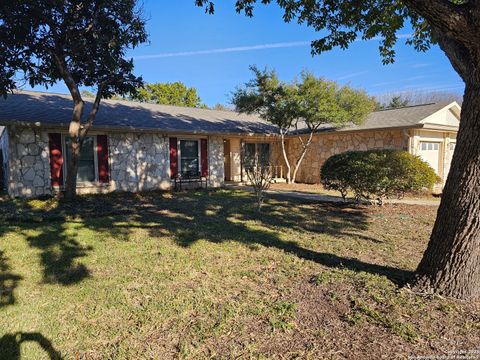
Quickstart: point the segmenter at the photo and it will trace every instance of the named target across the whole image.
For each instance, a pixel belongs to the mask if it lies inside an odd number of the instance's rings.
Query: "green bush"
[[[371,150],[367,151],[351,151],[335,155],[326,160],[321,169],[321,182],[326,189],[339,191],[344,199],[349,191],[353,192],[357,201],[363,199],[370,200],[375,197],[380,203],[386,198],[395,197],[401,198],[407,192],[418,192],[425,189],[432,189],[437,179],[435,172],[429,165],[418,157],[402,150]]]

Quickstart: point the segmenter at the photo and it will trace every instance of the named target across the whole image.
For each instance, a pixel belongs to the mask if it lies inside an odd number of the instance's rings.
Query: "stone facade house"
[[[301,166],[296,181],[308,183],[318,183],[320,179],[320,169],[324,161],[329,157],[335,154],[351,150],[390,149],[398,149],[407,151],[427,161],[444,183],[449,171],[459,125],[461,107],[455,102],[450,103],[438,103],[383,110],[371,113],[362,125],[355,125],[337,129],[325,126],[315,135],[310,149],[305,156],[304,163],[309,165]],[[289,151],[289,159],[291,164],[301,151],[301,143],[298,137],[292,137],[288,143]]]
[[[242,162],[242,153],[268,153],[276,178],[282,178],[285,170],[275,127],[257,117],[232,112],[158,105],[117,100],[104,100],[101,104],[95,123],[83,146],[77,179],[79,193],[95,193],[115,191],[142,191],[154,189],[170,189],[176,175],[191,172],[204,176],[211,187],[222,186],[225,181],[241,182],[246,180]],[[3,182],[9,195],[13,197],[28,197],[52,194],[63,189],[69,159],[68,146],[68,125],[71,117],[72,101],[68,95],[21,91],[0,100],[0,146]],[[392,148],[404,149],[420,156],[430,163],[442,180],[447,177],[461,110],[457,103],[409,107],[372,113],[363,125],[337,129],[326,126],[317,134],[298,175],[297,181],[313,183],[319,181],[321,165],[325,159],[336,153],[353,149]],[[300,150],[299,133],[289,137],[286,144],[289,158],[294,159]],[[92,99],[86,99],[86,112],[92,104]]]

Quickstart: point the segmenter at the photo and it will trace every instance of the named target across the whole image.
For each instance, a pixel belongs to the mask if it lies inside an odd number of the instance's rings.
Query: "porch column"
[[[230,139],[231,167],[231,180],[236,182],[240,182],[241,180],[241,146],[240,139],[238,138],[232,138]]]

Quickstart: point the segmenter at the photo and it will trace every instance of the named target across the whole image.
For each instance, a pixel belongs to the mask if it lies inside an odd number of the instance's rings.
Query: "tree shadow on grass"
[[[22,278],[22,277],[11,272],[10,271],[10,267],[8,263],[8,260],[4,254],[4,252],[0,250],[0,308],[6,306],[14,304],[15,300],[14,291],[18,285],[18,283]]]
[[[266,205],[262,213],[258,214],[254,209],[251,196],[233,197],[212,193],[199,193],[195,194],[178,195],[176,199],[153,200],[156,206],[147,211],[135,214],[131,219],[140,224],[150,224],[144,228],[149,230],[151,236],[158,236],[159,231],[164,234],[165,230],[173,236],[177,244],[183,247],[188,247],[201,239],[215,243],[230,241],[242,243],[253,249],[258,245],[277,248],[306,260],[313,261],[325,266],[335,268],[343,268],[355,271],[362,271],[385,276],[398,285],[404,284],[412,276],[413,272],[388,266],[367,263],[357,259],[343,257],[330,253],[320,252],[301,246],[298,241],[282,239],[279,232],[296,231],[315,234],[322,233],[341,240],[350,237],[371,242],[373,247],[382,241],[362,233],[368,229],[368,215],[360,208],[341,205],[309,204],[301,201],[281,201],[271,200]],[[170,216],[165,216],[167,210]]]
[[[37,226],[34,230],[39,234],[31,235],[25,233],[25,237],[30,246],[41,250],[40,258],[43,266],[43,282],[51,284],[71,285],[77,283],[90,276],[90,272],[84,264],[76,263],[77,259],[87,256],[89,251],[93,248],[81,246],[73,234],[68,234],[65,223],[53,223],[47,225]]]
[[[86,266],[78,263],[78,259],[87,256],[92,249],[81,245],[66,224],[72,216],[80,225],[101,234],[105,234],[117,240],[125,241],[136,228],[146,229],[151,237],[172,236],[179,246],[187,247],[202,239],[215,243],[230,241],[242,243],[254,250],[258,245],[280,249],[306,260],[313,261],[328,267],[345,268],[356,271],[363,271],[386,276],[397,284],[403,283],[411,276],[411,272],[387,266],[366,263],[356,259],[342,257],[331,253],[319,252],[300,245],[298,241],[284,239],[289,234],[298,235],[292,231],[313,235],[320,233],[341,240],[353,237],[362,241],[369,241],[374,246],[382,241],[365,234],[369,227],[368,216],[364,209],[337,204],[313,204],[301,200],[269,199],[261,214],[256,213],[250,192],[194,192],[169,195],[154,192],[142,194],[115,194],[108,196],[80,197],[75,204],[62,204],[43,214],[32,209],[28,216],[43,216],[38,224],[24,223],[20,226],[30,246],[41,250],[41,260],[45,282],[66,285],[77,283],[91,275]]]
[[[30,342],[37,343],[43,350],[50,360],[57,360],[62,359],[61,353],[54,348],[51,341],[38,332],[16,332],[18,333],[6,334],[0,338],[0,360],[21,360],[21,345],[26,342]]]

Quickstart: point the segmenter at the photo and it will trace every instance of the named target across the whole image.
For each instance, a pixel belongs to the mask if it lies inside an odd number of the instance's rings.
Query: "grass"
[[[65,204],[54,199],[2,202],[0,209],[0,359],[26,359],[233,358],[404,358],[410,355],[444,354],[449,351],[475,349],[480,342],[480,304],[455,302],[447,299],[418,297],[400,286],[409,279],[425,248],[435,215],[436,208],[401,205],[378,207],[354,207],[269,198],[261,214],[255,212],[252,195],[248,192],[219,190],[215,192],[120,194],[80,197],[76,204]]]

